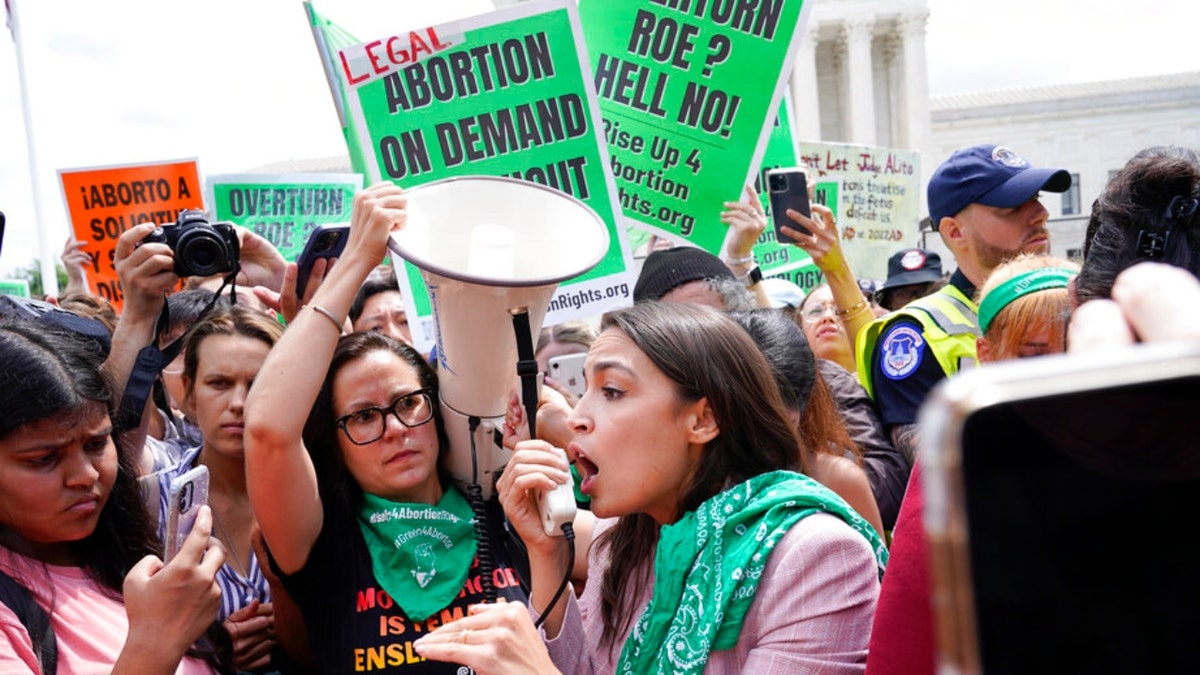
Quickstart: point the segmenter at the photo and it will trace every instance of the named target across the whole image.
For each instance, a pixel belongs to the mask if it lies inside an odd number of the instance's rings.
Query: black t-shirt
[[[463,590],[450,605],[421,622],[411,621],[375,579],[367,547],[355,518],[325,501],[323,527],[304,567],[293,575],[279,574],[284,586],[299,606],[305,620],[311,649],[319,672],[328,674],[369,672],[413,675],[440,674],[461,675],[471,671],[460,665],[423,659],[412,647],[412,642],[430,631],[465,615],[468,606],[483,601],[479,555],[474,561]],[[528,604],[528,594],[522,585],[504,529],[502,510],[494,499],[487,503],[490,549],[494,567],[492,578],[498,597]]]

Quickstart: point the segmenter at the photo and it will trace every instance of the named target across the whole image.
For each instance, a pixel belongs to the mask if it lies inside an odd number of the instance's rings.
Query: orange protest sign
[[[154,222],[160,225],[174,223],[180,211],[187,208],[203,209],[202,191],[195,159],[159,163],[59,170],[59,177],[75,237],[88,243],[83,249],[92,255],[92,268],[88,271],[96,293],[108,300],[120,311],[124,296],[113,265],[117,239],[128,229],[143,222]]]

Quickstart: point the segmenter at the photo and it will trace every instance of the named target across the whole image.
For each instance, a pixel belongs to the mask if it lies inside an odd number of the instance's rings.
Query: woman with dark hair
[[[1183,268],[1200,278],[1200,154],[1191,149],[1174,146],[1155,146],[1143,150],[1134,155],[1110,181],[1093,206],[1084,244],[1084,264],[1074,285],[1078,305],[1093,299],[1109,298],[1114,281],[1121,271],[1139,262],[1160,262]]]
[[[246,403],[246,475],[250,499],[274,568],[303,615],[318,672],[459,673],[461,666],[425,661],[411,646],[416,637],[464,615],[469,604],[483,601],[490,589],[516,604],[527,599],[507,555],[498,503],[472,505],[442,471],[439,461],[449,446],[439,408],[437,376],[417,350],[382,333],[368,331],[341,336],[344,318],[361,284],[384,256],[389,235],[405,223],[406,196],[392,183],[380,183],[355,195],[348,245],[309,303],[297,315],[264,364]]]
[[[801,445],[766,360],[746,331],[724,314],[698,305],[648,302],[607,314],[587,359],[587,390],[569,419],[575,435],[569,449],[583,478],[581,486],[600,521],[589,558],[589,581],[577,603],[572,593],[544,617],[550,651],[567,673],[730,673],[861,672],[886,549],[874,529],[826,487],[791,469],[805,469]],[[560,543],[543,532],[534,494],[568,481],[567,465],[543,441],[522,441],[498,484],[505,512],[529,549],[534,607],[542,607],[566,569]],[[483,609],[417,643],[423,656],[469,663],[478,673],[553,672],[547,663],[505,661],[510,646],[526,637],[518,610]]]
[[[817,369],[816,360],[802,330],[783,313],[771,310],[758,311],[733,313],[732,318],[744,327],[755,341],[771,365],[790,421],[794,424],[803,440],[802,448],[811,449],[805,462],[810,468],[809,475],[838,494],[882,535],[884,531],[878,507],[869,481],[861,463],[861,454],[846,429],[830,391]]]
[[[163,673],[210,673],[226,664],[213,647],[225,634],[214,621],[220,594],[214,578],[225,557],[220,546],[208,547],[212,522],[209,510],[204,508],[179,554],[165,565],[157,556],[161,551],[152,519],[142,502],[132,453],[119,449],[113,432],[111,387],[99,371],[100,363],[93,343],[34,321],[17,321],[0,325],[0,484],[0,570],[32,597],[54,631],[58,672]],[[0,608],[0,673],[49,673],[42,642],[34,644],[26,617],[16,613],[8,594]]]

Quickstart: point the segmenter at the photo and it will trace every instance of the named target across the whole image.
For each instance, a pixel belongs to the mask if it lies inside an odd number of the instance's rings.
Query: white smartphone
[[[169,486],[166,534],[164,538],[164,562],[169,562],[177,553],[194,526],[200,507],[208,503],[209,471],[206,466],[201,465],[175,478]]]
[[[570,354],[551,357],[547,362],[549,371],[547,375],[577,397],[581,397],[586,389],[586,383],[584,375],[584,367],[587,356],[586,352],[575,354]]]
[[[1082,355],[1061,355],[987,365],[951,378],[935,388],[919,414],[926,529],[933,572],[933,604],[937,625],[939,673],[977,675],[1048,673],[1194,673],[1200,658],[1200,574],[1196,574],[1194,531],[1200,515],[1200,345],[1161,344]]]

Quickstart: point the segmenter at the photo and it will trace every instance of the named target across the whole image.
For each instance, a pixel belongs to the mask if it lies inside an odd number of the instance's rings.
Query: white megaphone
[[[433,308],[442,412],[451,445],[446,469],[461,485],[478,484],[486,497],[492,494],[495,474],[505,466],[511,454],[499,442],[509,394],[518,386],[518,358],[514,314],[527,312],[530,344],[534,344],[557,285],[594,267],[609,250],[609,235],[604,221],[580,200],[551,188],[509,178],[471,176],[436,181],[407,191],[407,223],[403,230],[391,235],[390,250],[422,270]]]

